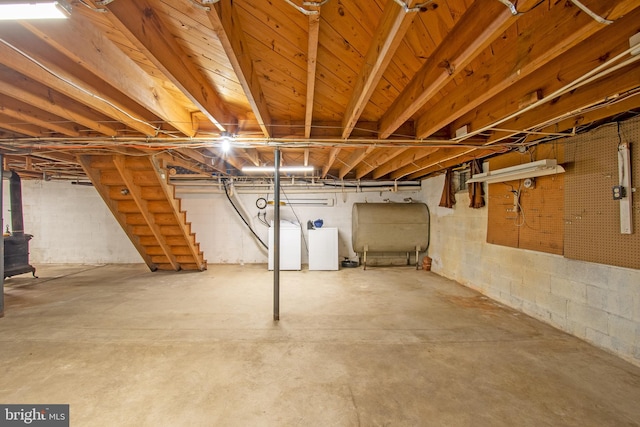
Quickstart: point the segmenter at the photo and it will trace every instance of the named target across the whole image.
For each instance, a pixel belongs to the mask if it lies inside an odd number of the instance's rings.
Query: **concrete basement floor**
[[[473,291],[434,274],[405,267],[281,273],[281,322],[272,322],[272,273],[263,265],[210,265],[208,272],[149,272],[144,265],[38,265],[38,280],[26,274],[5,280],[5,318],[0,319],[0,403],[70,403],[71,426],[469,426],[619,426],[640,424],[640,368],[522,314],[499,305]]]

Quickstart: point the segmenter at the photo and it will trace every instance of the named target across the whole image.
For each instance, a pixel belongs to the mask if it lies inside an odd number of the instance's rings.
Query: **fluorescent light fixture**
[[[242,166],[242,172],[249,173],[275,173],[275,166]],[[314,166],[283,166],[279,168],[279,172],[283,174],[287,173],[300,172],[314,172]]]
[[[34,0],[22,2],[17,0],[10,2],[0,2],[0,20],[23,20],[46,19],[67,19],[71,11],[71,6],[65,1],[36,1]]]
[[[330,198],[308,199],[299,199],[289,198],[285,200],[281,200],[281,204],[293,206],[293,205],[300,206],[334,206],[334,199]],[[269,205],[273,205],[274,202],[271,198],[268,202]]]
[[[482,182],[493,183],[537,177],[561,173],[565,172],[564,168],[558,165],[556,159],[546,159],[538,161],[523,164],[478,174],[475,175],[470,179],[466,181],[467,183]]]

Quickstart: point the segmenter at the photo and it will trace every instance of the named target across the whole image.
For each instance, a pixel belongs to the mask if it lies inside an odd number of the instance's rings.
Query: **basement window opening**
[[[470,169],[465,169],[454,172],[454,182],[456,194],[458,192],[464,192],[468,191],[467,184],[467,180],[470,179]]]

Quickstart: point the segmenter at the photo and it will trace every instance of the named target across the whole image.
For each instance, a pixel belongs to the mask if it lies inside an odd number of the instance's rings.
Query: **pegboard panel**
[[[492,184],[488,185],[487,197],[488,215],[487,240],[488,243],[512,247],[519,247],[519,238],[518,215],[509,211],[513,209],[513,202],[514,198],[511,189],[513,185],[518,186],[518,181],[512,181],[510,182]]]
[[[519,248],[527,249],[563,255],[564,221],[564,174],[558,174],[536,178],[534,189],[522,189],[521,202],[522,207]]]
[[[565,204],[565,256],[569,258],[630,268],[640,269],[640,192],[633,193],[633,234],[620,234],[620,201],[613,200],[612,187],[618,184],[618,164],[617,149],[619,142],[631,142],[632,174],[632,185],[637,187],[640,182],[640,119],[636,118],[619,124],[607,125],[589,133],[566,139],[565,151],[567,163],[565,178],[566,189]]]
[[[563,254],[564,216],[564,181],[563,174],[535,178],[533,187],[525,188],[522,180],[491,184],[488,189],[488,219],[487,242],[501,245],[557,254]],[[562,145],[556,142],[537,146],[524,153],[512,153],[491,159],[489,165],[490,170],[494,170],[541,159],[555,158],[562,163],[564,150]],[[514,212],[514,190],[520,191],[520,201],[519,212]]]

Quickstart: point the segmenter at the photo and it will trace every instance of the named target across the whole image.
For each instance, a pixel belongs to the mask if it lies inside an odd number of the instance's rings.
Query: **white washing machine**
[[[281,220],[280,225],[280,270],[301,270],[301,229],[300,224],[287,221]],[[273,249],[274,245],[274,226],[269,227],[268,240],[269,251],[268,266],[269,271],[274,269],[274,262],[273,258],[274,253]]]

